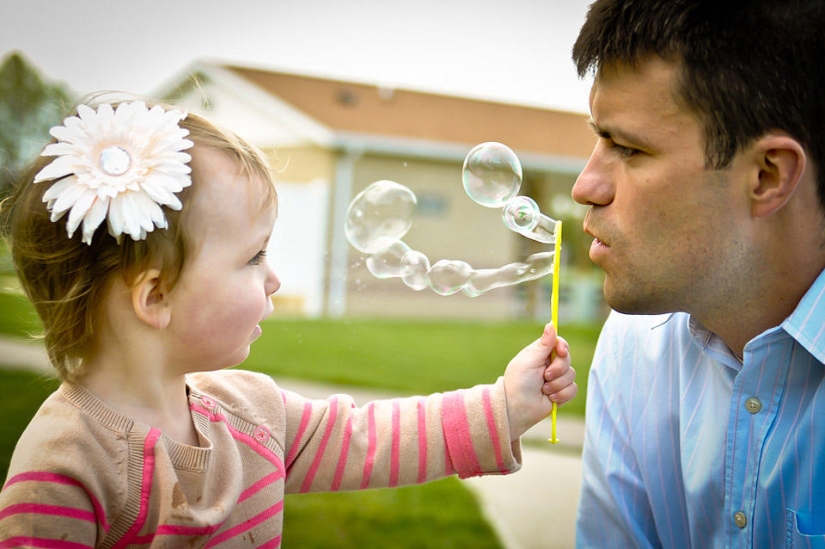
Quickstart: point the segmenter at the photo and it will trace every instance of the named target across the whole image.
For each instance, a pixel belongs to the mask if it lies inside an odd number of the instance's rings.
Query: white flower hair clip
[[[58,141],[45,147],[41,155],[57,157],[35,175],[34,183],[59,179],[44,193],[43,200],[51,214],[51,222],[59,221],[68,211],[67,230],[70,239],[82,222],[82,241],[90,245],[96,228],[106,219],[109,233],[120,242],[123,233],[142,241],[154,228],[165,229],[168,225],[162,206],[180,211],[182,204],[175,194],[191,184],[190,155],[183,151],[193,146],[193,142],[185,137],[190,133],[178,124],[188,114],[178,110],[165,110],[159,106],[149,107],[142,101],[120,103],[115,110],[108,104],[102,104],[95,110],[85,105],[78,106],[78,115],[66,118],[63,125],[51,128],[50,132]]]

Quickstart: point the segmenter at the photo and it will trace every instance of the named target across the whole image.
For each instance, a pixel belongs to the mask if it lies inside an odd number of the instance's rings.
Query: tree
[[[18,52],[11,52],[0,66],[0,199],[7,194],[15,180],[49,140],[49,129],[62,121],[71,103],[71,95],[62,85],[45,82],[34,67],[29,64]]]

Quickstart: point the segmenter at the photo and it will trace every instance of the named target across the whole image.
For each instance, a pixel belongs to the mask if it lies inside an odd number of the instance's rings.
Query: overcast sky
[[[578,79],[569,54],[590,0],[337,0],[4,0],[0,9],[0,51],[4,57],[13,50],[21,51],[47,78],[61,81],[80,94],[100,90],[120,90],[140,94],[150,94],[185,69],[189,63],[200,58],[283,71],[586,113],[590,81]]]

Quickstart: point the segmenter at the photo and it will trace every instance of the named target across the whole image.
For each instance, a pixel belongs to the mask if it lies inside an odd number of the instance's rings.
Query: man
[[[577,543],[583,547],[741,547],[824,546],[825,538],[825,190],[825,2],[821,0],[595,0],[572,51],[580,76],[592,70],[591,121],[599,140],[573,191],[574,200],[589,206],[583,229],[594,238],[589,256],[605,272],[604,295],[613,309],[599,341],[589,379],[583,486],[577,524]]]

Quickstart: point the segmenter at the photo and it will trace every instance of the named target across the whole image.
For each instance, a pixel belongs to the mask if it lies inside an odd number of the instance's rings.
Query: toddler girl
[[[520,468],[519,436],[550,413],[552,401],[564,403],[577,391],[567,346],[548,324],[540,338],[518,353],[496,383],[448,393],[372,402],[360,408],[345,394],[314,401],[280,388],[269,376],[230,368],[243,362],[273,307],[270,297],[281,285],[265,256],[276,215],[276,195],[270,171],[260,153],[240,138],[195,115],[138,101],[78,106],[78,113],[50,132],[55,138],[3,209],[14,261],[23,287],[44,323],[46,350],[63,384],[44,403],[18,442],[0,498],[0,547],[280,546],[285,492],[353,490],[424,482],[449,475],[507,474]]]

